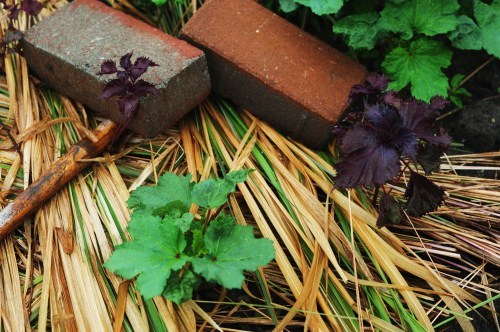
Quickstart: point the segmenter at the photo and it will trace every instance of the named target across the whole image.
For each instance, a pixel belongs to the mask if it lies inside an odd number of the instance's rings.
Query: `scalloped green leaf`
[[[398,91],[410,84],[412,95],[416,98],[424,101],[429,102],[431,98],[437,95],[442,96],[447,96],[448,92],[448,79],[440,68],[447,68],[451,63],[452,51],[447,48],[443,43],[425,38],[421,38],[411,42],[408,49],[400,47],[393,50],[387,55],[382,64],[383,67],[391,80],[387,90],[393,89]]]
[[[259,267],[268,264],[274,257],[274,249],[272,241],[264,238],[256,239],[253,233],[253,228],[248,226],[243,226],[234,224],[234,219],[226,215],[220,215],[217,219],[213,220],[208,227],[204,238],[204,242],[207,253],[204,257],[191,259],[194,271],[202,275],[207,280],[214,281],[227,288],[240,288],[244,279],[243,271],[254,271]]]

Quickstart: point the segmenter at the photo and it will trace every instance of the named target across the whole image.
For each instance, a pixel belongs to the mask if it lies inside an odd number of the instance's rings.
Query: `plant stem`
[[[15,149],[21,158],[22,160],[23,156],[19,144],[17,143],[15,139],[12,135],[9,128],[6,126],[4,122],[0,119],[0,125],[5,131],[7,135],[11,141]]]

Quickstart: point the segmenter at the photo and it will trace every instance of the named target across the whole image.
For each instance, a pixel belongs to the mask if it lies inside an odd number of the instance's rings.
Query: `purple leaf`
[[[386,193],[383,193],[379,201],[378,208],[379,216],[378,216],[376,225],[380,228],[384,226],[390,226],[401,223],[401,210],[400,206],[396,200],[390,195]]]
[[[371,73],[367,76],[366,81],[366,85],[371,91],[380,93],[386,90],[389,82],[389,80],[385,75],[376,73]]]
[[[375,73],[370,73],[363,84],[358,84],[353,86],[350,92],[348,102],[350,105],[352,101],[359,96],[367,97],[374,96],[373,101],[378,100],[378,99],[386,89],[388,85],[388,78],[381,74]]]
[[[132,66],[131,58],[133,54],[133,52],[128,52],[130,53],[127,53],[120,58],[120,65],[124,70],[128,71]]]
[[[393,131],[397,127],[402,127],[402,119],[398,111],[391,107],[383,104],[376,104],[371,106],[367,106],[365,114],[366,119],[373,124],[378,128],[382,130],[389,131]]]
[[[98,75],[112,74],[117,73],[117,71],[116,64],[114,60],[107,60],[101,63],[100,72],[96,74]]]
[[[151,94],[156,94],[157,90],[155,86],[152,84],[148,82],[141,79],[135,83],[135,85],[133,89],[133,94],[139,97],[145,96]]]
[[[419,145],[418,153],[416,159],[421,166],[424,170],[426,175],[428,175],[431,173],[440,169],[441,162],[440,158],[443,152],[442,150],[435,145],[431,144],[427,144],[423,145]]]
[[[379,140],[388,146],[392,147],[398,151],[400,155],[408,156],[415,159],[417,143],[417,136],[409,130],[403,126],[403,121],[398,111],[392,107],[384,104],[375,104],[367,109],[365,113],[367,121],[374,125],[374,129],[376,130]]]
[[[441,110],[448,105],[449,102],[445,99],[444,98],[439,96],[434,96],[430,101],[430,108],[433,110]]]
[[[405,208],[410,216],[419,217],[429,212],[435,211],[444,200],[444,190],[425,177],[411,170],[411,177],[404,195],[407,199],[405,206]]]
[[[442,133],[436,125],[436,118],[437,114],[432,110],[430,109],[429,105],[422,102],[412,100],[403,104],[400,113],[403,119],[403,126],[414,133],[420,138],[432,144],[440,145],[444,147],[449,145],[451,142],[451,138],[446,133]]]
[[[20,10],[21,10],[25,11],[28,15],[35,16],[39,14],[43,7],[43,5],[36,0],[23,0],[21,3]]]
[[[347,155],[368,146],[373,145],[378,143],[377,138],[373,130],[362,125],[355,125],[344,133],[340,147],[340,150],[343,155]]]
[[[394,107],[399,110],[402,104],[402,100],[399,96],[397,92],[393,90],[390,90],[382,95],[381,98],[381,102]]]
[[[10,20],[9,25],[9,30],[12,26],[13,29],[13,21],[18,19],[18,17],[20,9],[18,5],[16,4],[14,5],[8,6],[4,9],[9,10],[9,11],[8,15],[7,15]]]
[[[106,84],[100,97],[105,99],[109,98],[113,96],[123,96],[127,93],[128,89],[127,82],[121,79],[113,79]]]
[[[375,145],[377,146],[368,147],[351,154],[336,166],[338,174],[335,180],[336,187],[343,188],[351,188],[363,185],[381,185],[390,180],[397,174],[400,169],[399,164],[399,155],[394,149],[386,147],[382,145]]]
[[[119,99],[118,102],[119,108],[125,118],[125,121],[128,121],[135,116],[139,106],[139,99],[137,96],[133,95],[129,95]]]
[[[358,125],[357,129],[349,130],[344,137],[341,150],[348,153],[341,162],[335,165],[338,173],[335,179],[335,186],[339,188],[351,188],[363,185],[381,185],[390,180],[397,174],[400,169],[399,162],[399,154],[394,148],[386,146],[379,141],[374,133]]]
[[[117,77],[118,78],[125,81],[129,81],[127,74],[127,72],[125,71],[118,70],[116,75]]]
[[[154,66],[158,66],[158,65],[146,57],[138,57],[134,63],[134,64],[129,70],[130,76],[131,76],[134,81],[147,71],[148,68]]]

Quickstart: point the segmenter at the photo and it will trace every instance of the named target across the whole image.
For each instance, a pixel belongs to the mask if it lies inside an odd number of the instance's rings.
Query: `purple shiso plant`
[[[156,94],[157,90],[155,86],[143,79],[139,79],[150,67],[159,66],[147,57],[139,57],[132,63],[131,59],[134,52],[129,52],[120,58],[119,66],[121,69],[118,68],[114,60],[107,60],[102,63],[98,75],[110,75],[115,74],[116,78],[107,82],[100,97],[105,99],[117,97],[117,103],[120,111],[124,117],[116,136],[120,134],[128,124],[136,115],[139,108],[140,98],[152,94]]]
[[[436,120],[440,110],[444,108],[447,102],[439,97],[435,97],[428,103],[412,99],[404,100],[394,91],[386,91],[389,79],[379,74],[370,74],[364,84],[356,85],[352,88],[349,98],[350,105],[361,100],[363,111],[354,111],[347,116],[342,125],[334,129],[340,153],[340,161],[336,166],[335,187],[340,189],[367,186],[374,188],[374,202],[377,203],[379,215],[377,222],[378,227],[400,223],[403,210],[409,215],[417,217],[436,210],[444,202],[444,190],[427,178],[430,173],[440,169],[440,158],[451,142],[451,138],[437,125]],[[386,188],[386,184],[398,181],[407,169],[411,174],[405,193],[406,202],[400,204],[390,193],[390,189]]]

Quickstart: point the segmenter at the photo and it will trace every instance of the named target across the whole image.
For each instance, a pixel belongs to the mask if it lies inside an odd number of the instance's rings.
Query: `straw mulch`
[[[479,306],[494,312],[485,314],[491,325],[499,327],[493,303],[499,296],[496,268],[499,264],[500,181],[456,174],[473,170],[500,171],[500,153],[443,157],[443,170],[432,178],[447,191],[446,205],[424,218],[408,218],[396,227],[379,229],[375,226],[376,212],[370,205],[370,193],[359,190],[344,192],[332,190],[336,153],[333,145],[323,152],[312,151],[288,139],[243,110],[213,96],[163,135],[149,141],[130,135],[123,138],[119,150],[106,153],[0,244],[0,331],[44,330],[83,331],[119,330],[136,331],[157,330],[267,330],[358,331],[363,329],[388,331],[409,330],[422,331],[446,328],[451,321],[467,331],[475,329],[468,316]],[[162,172],[191,173],[196,181],[221,175],[229,170],[242,168],[255,170],[230,198],[230,208],[240,223],[256,226],[257,234],[273,239],[276,250],[276,260],[256,273],[249,273],[242,292],[228,291],[209,284],[190,301],[178,307],[160,297],[144,302],[130,282],[122,280],[102,267],[116,245],[129,238],[126,229],[130,214],[125,203],[130,192],[141,185],[154,184]],[[41,174],[90,128],[94,128],[99,121],[78,104],[45,87],[30,76],[25,60],[16,54],[5,58],[4,73],[0,78],[0,116],[22,147],[23,159],[16,153],[3,129],[0,153],[1,202],[3,207]],[[167,31],[177,30],[196,7],[196,1],[187,1],[184,5],[169,4],[158,12],[165,19],[157,20],[126,2],[112,4]],[[65,2],[55,0],[46,2],[40,20]],[[392,191],[402,197],[405,178]],[[20,28],[24,30],[33,23],[20,16]]]

